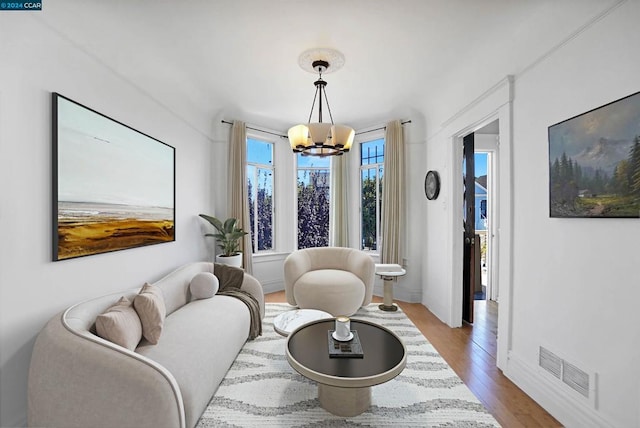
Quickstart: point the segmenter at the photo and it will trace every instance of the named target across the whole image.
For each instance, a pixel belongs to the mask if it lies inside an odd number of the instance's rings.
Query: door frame
[[[497,273],[493,280],[500,294],[498,309],[497,367],[505,370],[508,359],[508,354],[512,344],[511,325],[513,275],[512,260],[512,225],[513,221],[512,172],[512,122],[513,76],[508,76],[480,96],[457,114],[443,124],[444,131],[451,137],[448,180],[451,184],[448,197],[451,203],[449,228],[451,248],[452,276],[450,310],[452,327],[462,326],[462,313],[463,297],[462,292],[463,248],[462,161],[462,137],[479,129],[497,119],[499,123],[499,154],[497,162],[496,187],[497,205],[493,217],[495,223],[497,250],[494,254],[494,268]]]
[[[477,275],[476,271],[478,260],[476,260],[475,233],[475,139],[475,133],[471,132],[462,136],[463,154],[461,160],[465,167],[461,174],[467,179],[462,180],[463,192],[463,259],[463,271],[462,292],[463,296],[462,313],[462,322],[474,323],[474,306],[475,282]]]
[[[498,212],[497,202],[499,199],[497,184],[497,179],[499,172],[499,160],[498,141],[499,136],[496,134],[476,134],[475,147],[475,153],[483,153],[487,154],[487,206],[488,219],[487,240],[487,253],[486,257],[487,265],[487,282],[486,299],[491,300],[498,301],[499,297],[499,290],[497,286],[494,282],[494,278],[497,278],[497,259],[494,255],[499,251],[497,237],[498,232],[495,227],[494,214]],[[490,135],[495,136],[496,141],[488,142],[483,136]]]

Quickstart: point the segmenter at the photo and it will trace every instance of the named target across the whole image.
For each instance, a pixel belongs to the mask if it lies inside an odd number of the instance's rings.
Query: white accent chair
[[[361,306],[371,304],[375,274],[375,264],[369,255],[362,251],[350,248],[336,247],[319,247],[299,250],[292,253],[287,257],[284,263],[284,270],[285,292],[288,303],[303,309],[316,309],[324,311],[336,316],[344,315],[349,316],[355,313]]]

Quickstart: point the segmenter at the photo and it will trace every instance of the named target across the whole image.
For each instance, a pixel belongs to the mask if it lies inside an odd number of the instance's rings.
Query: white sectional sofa
[[[246,304],[233,297],[218,295],[207,299],[193,300],[189,290],[190,281],[198,272],[212,272],[212,263],[200,262],[183,266],[154,284],[162,290],[166,307],[166,317],[161,337],[157,345],[151,345],[143,339],[134,351],[128,349],[101,338],[95,332],[95,319],[122,296],[133,300],[140,288],[128,290],[76,304],[50,320],[38,336],[33,350],[28,383],[28,425],[35,427],[154,427],[194,427],[248,337],[250,326],[250,313]],[[264,299],[261,284],[252,276],[245,274],[241,290],[248,292],[259,302],[261,320],[264,315]]]

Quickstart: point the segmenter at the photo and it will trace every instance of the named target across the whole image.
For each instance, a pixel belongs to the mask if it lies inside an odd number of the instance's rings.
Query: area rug
[[[298,374],[287,362],[284,350],[286,339],[273,330],[273,318],[280,313],[293,308],[286,304],[267,303],[263,326],[263,336],[246,343],[199,421],[197,427],[298,427],[302,428],[333,427],[494,427],[500,426],[427,340],[403,312],[382,312],[373,304],[359,310],[352,318],[368,320],[387,327],[402,338],[408,351],[406,367],[400,375],[390,381],[372,388],[372,404],[369,410],[358,416],[348,418],[335,416],[321,408],[317,396],[317,384]]]

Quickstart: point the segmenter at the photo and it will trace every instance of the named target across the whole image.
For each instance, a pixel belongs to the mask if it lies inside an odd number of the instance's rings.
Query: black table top
[[[397,368],[401,363],[404,368],[406,350],[400,339],[388,329],[367,321],[355,319],[351,319],[351,330],[357,330],[363,350],[364,358],[330,358],[328,350],[327,331],[335,328],[335,319],[328,319],[314,322],[302,327],[291,334],[287,342],[288,353],[298,364],[311,371],[324,375],[346,378],[363,378],[374,377]]]

